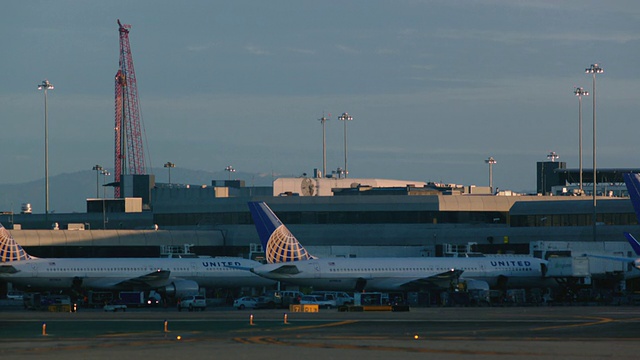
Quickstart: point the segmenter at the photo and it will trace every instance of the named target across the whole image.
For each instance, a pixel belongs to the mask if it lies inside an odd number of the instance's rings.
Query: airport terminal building
[[[381,257],[464,256],[468,254],[528,254],[555,262],[548,274],[559,279],[578,279],[582,282],[599,279],[609,284],[640,276],[640,271],[624,264],[584,258],[585,253],[611,254],[630,257],[635,256],[622,234],[626,231],[640,234],[640,229],[619,170],[599,172],[596,219],[594,227],[594,199],[588,191],[576,191],[576,184],[570,182],[575,174],[558,163],[549,163],[539,167],[539,187],[536,194],[521,194],[482,187],[383,179],[320,178],[306,177],[277,179],[269,187],[247,187],[242,180],[212,181],[210,185],[196,185],[155,183],[153,175],[138,175],[133,189],[125,191],[126,197],[119,199],[87,199],[87,212],[78,214],[2,214],[0,221],[8,225],[14,238],[32,255],[40,257],[157,257],[168,251],[176,252],[188,245],[195,254],[210,256],[241,256],[259,260],[264,255],[246,202],[264,200],[312,254],[322,257]],[[550,166],[556,166],[555,171],[548,172]]]
[[[443,245],[463,246],[474,242],[480,251],[490,253],[530,253],[530,244],[537,241],[592,242],[626,242],[621,233],[640,230],[621,177],[622,172],[637,169],[619,169],[599,172],[596,221],[593,226],[593,198],[589,192],[576,193],[574,180],[575,174],[560,162],[548,161],[538,165],[538,194],[518,194],[505,190],[494,191],[484,187],[397,180],[305,177],[276,179],[271,187],[247,187],[242,180],[212,181],[210,185],[192,185],[155,183],[153,175],[138,175],[131,189],[125,188],[123,199],[87,199],[87,212],[78,214],[30,214],[0,215],[0,222],[14,226],[13,237],[27,247],[37,247],[48,255],[62,256],[66,253],[86,252],[121,257],[123,252],[154,254],[160,245],[179,246],[191,243],[197,252],[209,255],[248,255],[252,245],[259,243],[247,205],[248,201],[265,201],[300,240],[324,254],[336,256],[425,256],[442,255]],[[585,171],[585,183],[590,180]]]

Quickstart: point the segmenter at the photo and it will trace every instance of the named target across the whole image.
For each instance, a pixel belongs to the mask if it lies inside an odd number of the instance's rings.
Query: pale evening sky
[[[343,123],[336,118],[345,111],[355,119],[347,124],[349,177],[388,178],[488,186],[488,167],[484,162],[490,155],[498,161],[493,170],[494,186],[517,191],[535,191],[535,163],[554,150],[569,168],[578,168],[578,100],[572,93],[577,85],[592,91],[592,79],[584,70],[597,61],[606,71],[597,77],[598,167],[640,167],[639,119],[640,71],[640,4],[636,1],[528,1],[499,0],[467,1],[373,0],[347,1],[156,1],[111,1],[5,1],[0,17],[3,78],[0,84],[0,156],[2,185],[36,180],[44,177],[44,100],[37,86],[46,78],[56,87],[48,95],[50,176],[89,169],[97,163],[112,171],[114,160],[114,77],[118,68],[118,20],[131,26],[130,38],[146,137],[147,165],[158,169],[169,160],[179,168],[221,171],[227,164],[243,172],[300,175],[322,167],[322,128],[318,118],[332,114],[326,125],[328,170],[343,166]],[[583,98],[584,166],[591,169],[592,96]]]

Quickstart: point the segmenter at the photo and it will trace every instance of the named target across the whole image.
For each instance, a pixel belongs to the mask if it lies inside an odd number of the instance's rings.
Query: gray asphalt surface
[[[130,309],[126,312],[106,313],[100,310],[81,310],[76,313],[54,313],[30,311],[0,305],[0,358],[4,360],[15,359],[194,359],[198,358],[253,359],[433,359],[600,359],[605,358],[636,359],[640,346],[640,307],[604,307],[600,306],[473,308],[413,308],[408,312],[339,312],[335,310],[322,310],[318,313],[291,313],[285,310],[256,310],[208,309],[204,312],[179,312],[174,309]]]

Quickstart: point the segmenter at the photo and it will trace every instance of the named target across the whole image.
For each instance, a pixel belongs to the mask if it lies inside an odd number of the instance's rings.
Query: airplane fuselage
[[[94,289],[120,290],[135,287],[136,282],[140,282],[140,286],[149,288],[166,286],[177,280],[188,280],[197,282],[200,287],[222,287],[263,286],[272,285],[274,281],[260,277],[248,271],[239,268],[261,265],[254,261],[241,258],[45,258],[37,258],[14,262],[0,264],[0,280],[7,281],[19,286],[42,289],[63,289],[75,286]],[[165,276],[153,276],[160,273]]]
[[[359,288],[370,291],[408,290],[422,288],[432,285],[441,286],[443,282],[438,283],[438,274],[444,274],[453,270],[463,271],[460,280],[469,279],[487,282],[492,287],[497,286],[501,279],[508,281],[509,286],[540,286],[544,280],[543,274],[546,261],[532,257],[520,256],[488,256],[486,257],[460,258],[428,258],[424,257],[406,258],[325,258],[284,263],[266,264],[253,269],[256,274],[272,279],[300,285],[311,286],[318,289],[350,291]]]

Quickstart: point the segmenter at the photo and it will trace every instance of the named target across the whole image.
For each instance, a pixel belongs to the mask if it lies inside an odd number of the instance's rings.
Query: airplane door
[[[191,262],[190,265],[192,276],[200,277],[200,274],[197,263],[195,262]]]
[[[37,263],[33,263],[32,265],[31,263],[31,266],[33,274],[34,277],[38,277],[38,269],[39,271],[38,265]]]
[[[317,262],[319,261],[314,261],[311,263],[313,270],[313,274],[314,278],[320,278],[321,276],[321,268],[319,263]]]

